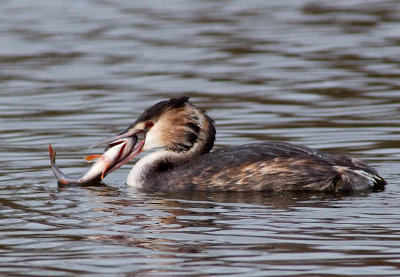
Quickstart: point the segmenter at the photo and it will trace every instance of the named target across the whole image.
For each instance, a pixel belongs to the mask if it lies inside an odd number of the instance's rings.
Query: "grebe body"
[[[188,190],[209,191],[282,191],[286,190],[317,191],[356,191],[368,189],[382,190],[386,182],[375,170],[359,160],[339,155],[330,154],[314,149],[282,142],[266,142],[227,147],[210,152],[214,144],[215,132],[214,122],[205,112],[194,105],[185,96],[160,102],[145,110],[141,116],[125,130],[116,136],[102,141],[94,145],[108,144],[122,138],[137,137],[142,141],[132,150],[135,154],[126,159],[123,164],[141,152],[152,149],[158,149],[139,160],[128,175],[127,185],[143,189],[170,191]]]
[[[357,159],[351,159],[343,156],[327,154],[311,148],[280,142],[263,142],[222,148],[175,167],[162,159],[150,159],[153,166],[141,167],[141,178],[136,178],[135,170],[132,170],[126,184],[140,188],[147,188],[166,191],[187,190],[212,191],[280,191],[284,190],[321,191],[348,191],[363,190],[368,188],[381,189],[384,183],[383,179],[371,168]],[[147,171],[142,169],[147,167]]]

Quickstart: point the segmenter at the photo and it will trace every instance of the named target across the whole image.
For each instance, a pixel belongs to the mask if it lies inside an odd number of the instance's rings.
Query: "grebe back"
[[[325,153],[315,149],[282,142],[266,142],[227,147],[211,152],[214,142],[216,133],[213,120],[202,110],[191,103],[187,96],[160,102],[145,110],[134,123],[118,135],[100,142],[94,145],[109,144],[119,139],[138,136],[141,141],[121,164],[125,163],[141,152],[152,149],[158,149],[139,160],[128,174],[127,185],[139,188],[169,191],[186,190],[213,191],[274,191],[291,190],[314,191],[355,191],[369,189],[382,190],[386,182],[374,169],[357,159]]]

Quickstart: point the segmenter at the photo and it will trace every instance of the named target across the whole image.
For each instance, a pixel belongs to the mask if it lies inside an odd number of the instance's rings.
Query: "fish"
[[[106,175],[122,166],[130,157],[138,139],[137,135],[132,137],[125,138],[115,141],[108,145],[104,153],[100,155],[90,155],[85,157],[85,160],[89,162],[94,162],[90,169],[85,173],[78,177],[72,177],[65,174],[57,167],[55,162],[56,156],[56,152],[50,144],[49,145],[50,164],[53,172],[59,183],[66,185],[73,184],[83,185],[86,184],[95,183],[101,181]]]

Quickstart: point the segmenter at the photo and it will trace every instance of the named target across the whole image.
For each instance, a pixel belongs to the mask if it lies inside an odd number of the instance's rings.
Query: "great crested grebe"
[[[202,110],[191,103],[187,96],[160,102],[145,110],[133,124],[116,136],[104,140],[91,147],[103,144],[111,144],[119,140],[128,138],[142,139],[132,150],[131,154],[114,166],[118,168],[143,151],[157,148],[159,149],[140,159],[134,166],[130,172],[126,184],[139,188],[161,190],[168,191],[188,190],[211,191],[281,191],[285,190],[312,191],[355,191],[367,189],[381,190],[386,182],[375,170],[359,160],[339,155],[329,154],[303,146],[299,146],[281,142],[264,142],[227,147],[211,152],[214,142],[216,133],[213,120]]]

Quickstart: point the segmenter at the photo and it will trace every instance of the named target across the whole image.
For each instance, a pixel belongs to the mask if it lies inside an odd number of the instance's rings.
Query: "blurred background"
[[[58,275],[100,273],[158,275],[212,274],[257,276],[303,274],[398,275],[400,267],[399,165],[400,73],[400,2],[387,0],[315,1],[311,0],[251,1],[182,1],[42,0],[36,1],[2,0],[0,10],[0,202],[0,272],[9,274]],[[49,166],[47,147],[50,142],[58,152],[58,164],[69,174],[80,174],[89,167],[81,157],[100,152],[88,146],[125,128],[147,107],[159,101],[185,94],[190,96],[193,102],[206,110],[216,120],[217,134],[216,147],[267,140],[286,141],[363,159],[377,169],[390,182],[385,192],[346,196],[282,194],[254,195],[142,194],[127,188],[124,182],[133,163],[106,177],[103,187],[59,189]]]

